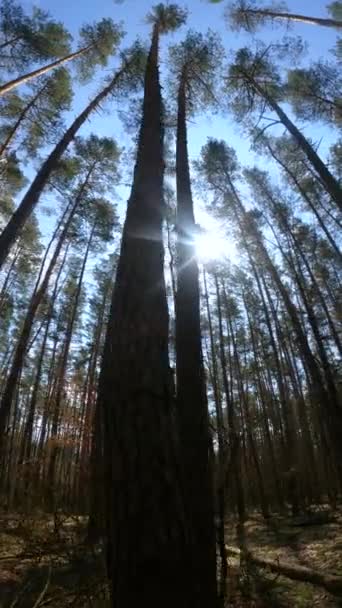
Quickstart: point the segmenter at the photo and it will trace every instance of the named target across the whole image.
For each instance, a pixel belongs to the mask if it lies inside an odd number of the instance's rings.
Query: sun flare
[[[229,259],[233,264],[237,257],[236,245],[233,239],[227,233],[221,223],[200,204],[199,204],[196,210],[196,220],[201,228],[194,237],[196,256],[199,262],[206,263],[213,261],[223,261]]]
[[[196,234],[194,238],[196,256],[200,262],[205,263],[212,261],[223,261],[228,259],[234,263],[236,256],[236,247],[235,243],[228,235],[224,233],[220,225],[212,218],[210,218],[210,222],[204,221],[200,224],[207,227]]]
[[[214,233],[210,232],[204,232],[195,236],[195,244],[196,254],[199,260],[204,262],[208,261],[221,260],[227,257],[227,242],[220,236]]]

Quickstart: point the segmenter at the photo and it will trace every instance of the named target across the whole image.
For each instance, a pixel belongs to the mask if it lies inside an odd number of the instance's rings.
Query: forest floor
[[[86,518],[59,515],[58,520],[41,513],[30,515],[0,513],[0,608],[54,608],[68,606],[75,608],[108,608],[108,592],[105,575],[103,554],[100,547],[95,548],[85,542]],[[251,516],[245,524],[246,537],[249,550],[256,556],[294,565],[303,566],[328,574],[342,575],[342,507],[330,522],[323,525],[295,526],[289,518],[274,518],[267,524],[258,516]],[[316,606],[320,608],[342,608],[342,598],[335,597],[320,587],[292,580],[249,564],[248,569],[241,569],[237,557],[228,557],[227,608],[308,608]],[[229,546],[237,546],[236,523],[232,520],[226,523],[226,541]]]
[[[297,525],[302,521],[306,522],[305,517],[297,520],[283,517],[273,518],[267,523],[259,516],[250,517],[245,525],[246,540],[249,551],[254,555],[263,559],[266,558],[277,563],[309,568],[324,574],[342,576],[342,508],[339,508],[334,515],[333,519],[322,525]],[[333,596],[323,588],[312,584],[296,581],[261,568],[250,565],[247,573],[242,573],[239,564],[239,559],[235,557],[228,557],[228,601],[227,606],[236,608],[240,606],[252,608],[310,608],[316,606],[320,608],[335,608],[342,607],[342,597]],[[226,542],[228,546],[237,546],[236,522],[228,521],[226,528]]]

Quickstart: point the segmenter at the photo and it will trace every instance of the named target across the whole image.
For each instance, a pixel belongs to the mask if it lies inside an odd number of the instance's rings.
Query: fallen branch
[[[342,595],[342,576],[324,574],[315,570],[310,569],[306,567],[282,562],[275,561],[265,558],[261,558],[248,551],[246,555],[247,559],[252,563],[262,568],[268,568],[271,572],[280,574],[288,578],[322,587],[327,591],[334,595],[338,596]],[[240,557],[240,550],[234,547],[226,546],[227,553],[231,555]]]

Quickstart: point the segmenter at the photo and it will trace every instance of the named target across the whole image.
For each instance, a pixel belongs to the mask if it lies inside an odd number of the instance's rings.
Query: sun
[[[227,255],[227,243],[221,236],[210,231],[206,231],[196,235],[194,240],[195,244],[196,255],[199,260],[203,262],[218,260],[217,261],[224,259]]]
[[[194,240],[196,255],[199,261],[204,263],[212,261],[223,261],[227,259],[233,262],[237,259],[237,254],[235,242],[227,235],[218,221],[206,212],[200,209],[200,213],[197,216],[200,222],[201,230],[195,235]]]

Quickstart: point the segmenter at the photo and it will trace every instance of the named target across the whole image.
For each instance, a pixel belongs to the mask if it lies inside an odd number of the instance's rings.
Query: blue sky
[[[149,0],[124,0],[121,4],[111,0],[37,0],[33,3],[29,0],[24,0],[23,4],[28,10],[36,3],[42,8],[50,11],[54,17],[64,22],[75,38],[76,44],[78,28],[83,24],[111,16],[114,20],[121,21],[127,34],[122,45],[129,45],[138,35],[143,39],[149,41],[150,28],[145,22],[145,16],[156,2]],[[196,158],[208,136],[224,139],[237,150],[240,161],[244,164],[252,164],[259,160],[250,152],[250,142],[230,116],[208,116],[198,115],[189,126],[189,148],[191,158]],[[227,27],[223,16],[226,3],[210,4],[203,0],[189,0],[178,4],[188,7],[189,13],[187,26],[204,33],[209,28],[218,32],[227,51],[251,44],[251,36],[243,32],[231,32]],[[295,24],[290,33],[302,36],[309,46],[309,53],[304,61],[313,61],[323,56],[329,58],[329,50],[335,45],[336,33],[332,29],[301,24]],[[116,138],[120,146],[130,147],[132,138],[125,133],[115,108],[107,105],[109,111],[102,115],[95,115],[79,133],[85,135],[91,132]],[[66,119],[68,123],[82,109],[97,90],[102,77],[108,73],[109,69],[100,71],[96,79],[85,86],[76,85],[73,110]],[[321,0],[289,0],[287,4],[290,11],[317,16],[327,16],[326,3]],[[329,129],[317,123],[310,126],[310,136],[315,140],[320,142],[320,154],[325,156],[335,136]],[[183,38],[187,27],[183,27],[180,31],[173,35],[161,38],[161,73],[162,81],[167,71],[167,45]],[[258,32],[257,37],[266,42],[279,38],[285,33],[285,28],[272,29],[269,25]],[[126,189],[119,189],[122,200],[120,210],[123,215],[125,208],[125,200],[130,192]],[[42,225],[47,228],[47,220],[43,219]],[[305,125],[300,125],[307,131]]]
[[[123,23],[127,33],[123,44],[129,43],[138,35],[148,40],[150,27],[145,23],[145,17],[155,2],[148,0],[125,0],[121,3],[117,3],[113,0],[36,0],[35,4],[49,11],[57,18],[64,22],[77,40],[78,28],[87,21],[92,21],[108,16]],[[227,2],[212,5],[203,0],[189,0],[178,4],[187,6],[189,11],[188,26],[204,33],[209,27],[219,33],[226,49],[236,49],[251,42],[251,36],[243,32],[238,33],[228,31],[223,15]],[[196,156],[201,146],[209,135],[227,139],[237,150],[242,161],[248,158],[249,141],[241,136],[241,132],[229,117],[208,117],[198,116],[190,129],[189,143],[191,155]],[[292,28],[291,33],[302,36],[309,44],[309,54],[306,60],[314,60],[323,56],[329,56],[329,50],[333,47],[336,35],[333,29],[297,24]],[[94,130],[98,133],[111,134],[122,139],[122,127],[114,112],[103,117],[95,117],[83,131]],[[290,11],[319,16],[327,16],[326,3],[321,0],[289,0],[288,5]],[[91,83],[85,87],[77,87],[74,108],[75,112],[84,105],[96,86]],[[274,40],[284,34],[284,28],[273,29],[267,26],[256,35],[264,41]],[[324,154],[331,141],[331,135],[319,125],[315,125],[314,135],[318,139],[324,138],[321,144]],[[174,35],[164,37],[161,42],[162,58],[166,58],[165,50],[168,44],[182,38],[186,28],[184,27]],[[28,0],[23,0],[28,9],[33,3]],[[162,72],[165,71],[165,64],[162,60]],[[312,124],[309,131],[312,133]],[[99,72],[99,78],[103,75]]]

